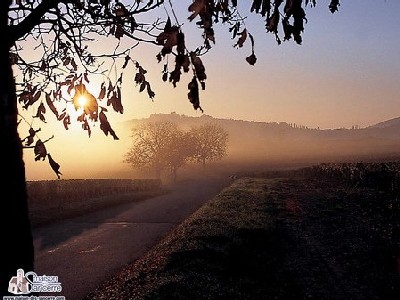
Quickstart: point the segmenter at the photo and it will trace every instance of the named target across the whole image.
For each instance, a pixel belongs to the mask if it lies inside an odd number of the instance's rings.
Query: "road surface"
[[[173,186],[171,193],[142,201],[126,204],[74,218],[57,222],[46,226],[37,228],[33,230],[35,251],[35,271],[38,275],[57,276],[62,285],[62,292],[50,294],[54,296],[65,296],[66,300],[79,300],[123,267],[139,258],[164,237],[167,233],[219,192],[229,181],[215,177],[208,177],[203,179],[189,180]]]

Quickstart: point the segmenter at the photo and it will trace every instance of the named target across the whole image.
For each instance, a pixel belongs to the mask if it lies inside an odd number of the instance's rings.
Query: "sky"
[[[400,73],[400,41],[398,37],[400,2],[392,0],[355,0],[343,1],[337,13],[331,14],[327,7],[329,1],[318,1],[317,7],[308,7],[306,11],[308,19],[303,37],[303,45],[298,45],[291,41],[285,42],[278,46],[272,34],[265,32],[263,20],[258,15],[248,14],[246,25],[255,38],[255,49],[258,60],[255,66],[248,65],[244,58],[250,54],[250,47],[247,43],[242,49],[235,49],[226,27],[220,25],[216,29],[216,43],[211,51],[203,58],[207,75],[206,90],[201,95],[202,106],[205,114],[215,117],[272,122],[294,122],[312,127],[329,128],[349,127],[357,125],[362,127],[399,116],[400,87],[398,81]],[[190,79],[190,75],[181,81],[176,89],[160,81],[161,66],[154,65],[154,56],[143,57],[138,48],[138,56],[150,70],[149,75],[154,86],[156,97],[153,103],[148,101],[144,95],[137,95],[135,87],[126,87],[132,90],[125,102],[130,107],[122,118],[140,117],[159,112],[175,112],[190,115],[202,115],[193,110],[187,100],[187,83]],[[185,23],[186,8],[180,0],[180,5],[176,5],[175,10],[180,12],[177,17]],[[186,35],[188,39],[202,33],[189,26]],[[249,9],[244,6],[242,10],[244,15]]]
[[[355,125],[363,127],[400,116],[400,42],[398,30],[400,26],[400,0],[343,0],[337,13],[331,14],[328,8],[329,1],[319,0],[316,7],[306,7],[308,22],[305,27],[302,46],[288,40],[277,46],[273,34],[265,32],[264,23],[261,16],[248,13],[251,1],[240,1],[242,16],[247,16],[246,23],[247,29],[255,38],[255,53],[258,59],[255,66],[250,66],[245,60],[252,50],[247,42],[242,49],[235,48],[227,27],[216,25],[216,43],[208,54],[202,58],[207,73],[206,90],[201,92],[201,103],[204,113],[213,117],[254,121],[295,123],[320,129],[349,128]],[[155,56],[160,49],[149,45],[144,45],[134,49],[130,55],[149,71],[146,75],[156,94],[153,102],[145,94],[139,92],[132,79],[124,80],[122,95],[124,114],[110,113],[109,118],[113,125],[135,118],[144,118],[156,113],[175,113],[201,117],[202,112],[194,110],[187,98],[187,85],[192,75],[183,76],[176,88],[161,80],[162,64],[158,64]],[[61,124],[49,123],[42,133],[42,140],[54,134],[56,138],[48,143],[48,148],[57,154],[54,158],[61,163],[65,174],[64,178],[92,176],[94,151],[97,162],[101,160],[103,169],[120,161],[130,142],[128,135],[116,142],[106,136],[96,127],[90,141],[78,125],[66,132]],[[188,13],[187,8],[189,1],[173,0],[172,4],[185,33],[188,45],[200,42],[201,31],[187,20]],[[46,164],[33,161],[32,153],[26,152],[27,179],[54,179],[54,175]],[[152,13],[152,17],[166,18],[165,11],[171,11],[167,7]],[[87,87],[96,95],[99,87],[93,84]],[[127,73],[127,78],[133,78],[134,74]],[[102,43],[102,47],[110,46]]]

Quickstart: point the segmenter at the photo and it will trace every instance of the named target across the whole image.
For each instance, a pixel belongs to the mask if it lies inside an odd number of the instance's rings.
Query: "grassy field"
[[[271,179],[263,178],[241,178],[210,201],[183,223],[145,256],[129,266],[85,298],[88,299],[364,299],[399,299],[400,253],[400,218],[399,199],[377,190],[350,186],[343,182],[336,182],[317,179],[292,177]]]
[[[164,194],[170,192],[157,180],[142,180],[114,179],[110,180],[106,179],[100,180],[94,178],[89,180],[61,180],[30,182],[28,183],[29,209],[32,226],[36,227],[48,224],[52,222],[85,214],[121,204],[142,200]]]

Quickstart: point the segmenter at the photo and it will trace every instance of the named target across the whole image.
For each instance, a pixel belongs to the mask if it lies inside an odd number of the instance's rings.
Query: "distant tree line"
[[[294,123],[290,123],[288,124],[291,128],[296,129],[312,130],[319,130],[319,126],[318,128],[311,128],[307,126]]]
[[[125,155],[124,162],[129,164],[135,169],[147,170],[153,172],[156,178],[160,178],[163,171],[166,171],[176,182],[178,170],[189,162],[201,163],[204,168],[208,162],[222,159],[226,154],[228,138],[228,133],[222,126],[212,123],[208,123],[198,126],[192,126],[189,130],[185,131],[179,128],[175,123],[168,121],[157,121],[155,122],[146,122],[132,129],[132,135],[133,143]]]

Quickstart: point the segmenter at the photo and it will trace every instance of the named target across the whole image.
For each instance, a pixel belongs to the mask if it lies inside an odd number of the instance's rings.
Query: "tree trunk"
[[[34,253],[33,243],[27,203],[27,197],[25,171],[21,141],[17,129],[17,104],[14,78],[10,62],[8,43],[1,43],[0,48],[0,135],[2,153],[2,168],[3,178],[0,184],[1,189],[0,210],[0,237],[2,251],[0,262],[0,296],[7,295],[8,283],[12,276],[16,276],[17,269],[22,268],[25,272],[33,271]],[[10,0],[2,0],[0,3],[0,30],[6,37],[8,34],[8,28],[7,19]]]
[[[202,164],[204,170],[206,167],[206,159],[204,158],[202,158]]]

